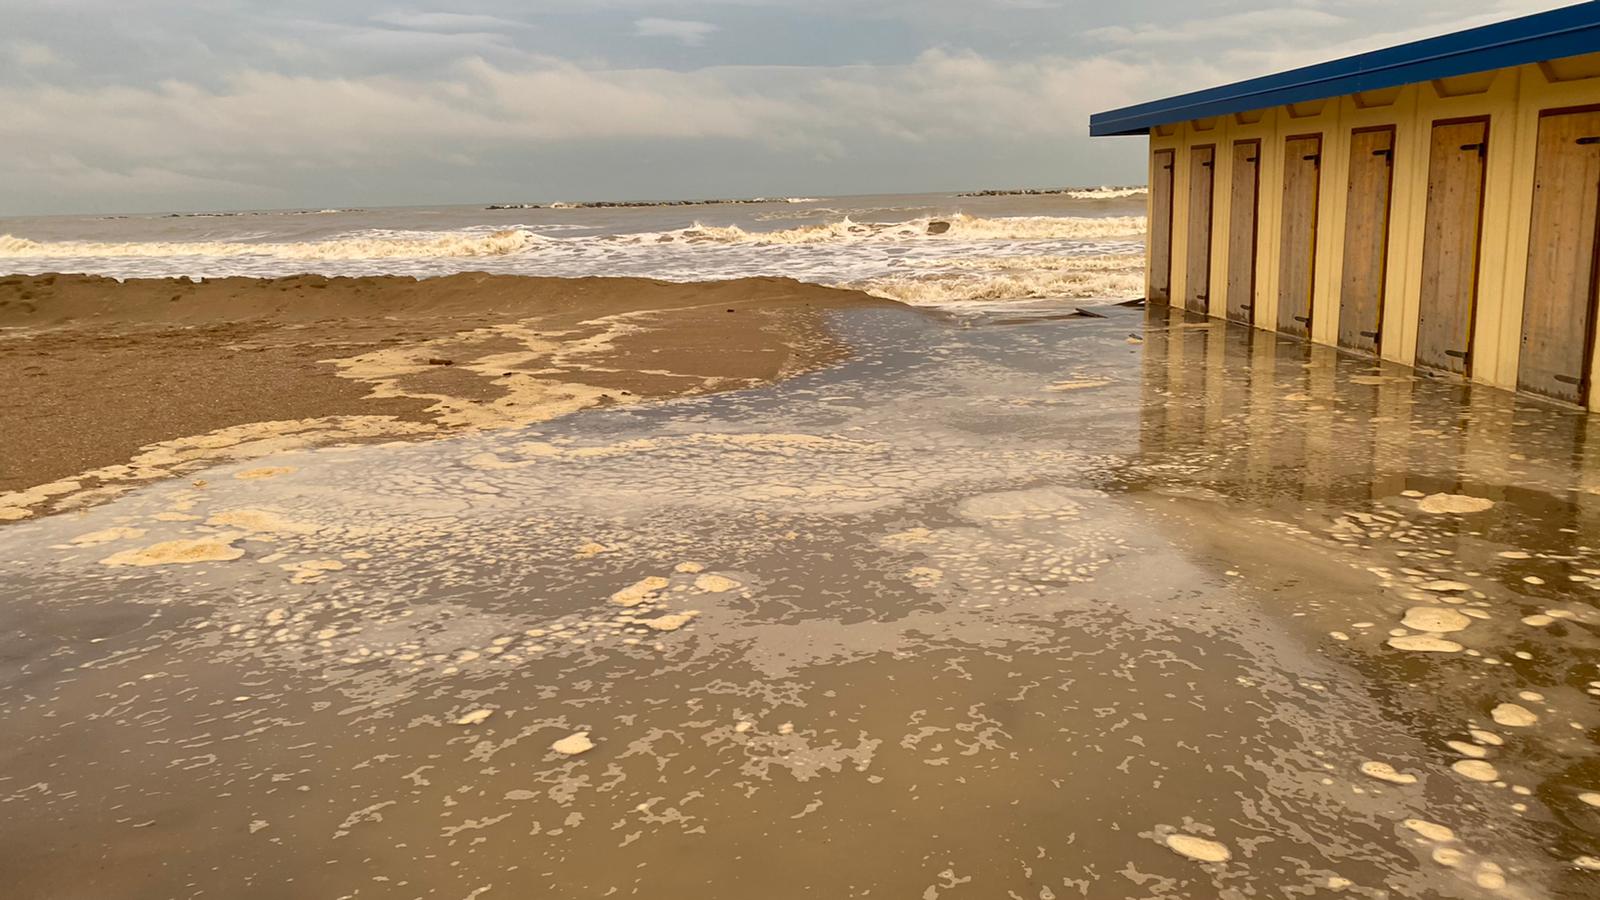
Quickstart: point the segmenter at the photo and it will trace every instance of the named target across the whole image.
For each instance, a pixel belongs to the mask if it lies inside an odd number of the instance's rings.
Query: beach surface
[[[448,439],[291,449],[152,482],[106,504],[5,525],[0,642],[0,867],[15,898],[582,897],[1090,897],[1591,898],[1600,860],[1600,616],[1600,502],[1587,417],[1174,310],[1100,306],[1094,316],[957,320],[889,304],[814,311],[842,356],[836,364],[760,386],[594,408],[516,428],[462,428]]]
[[[215,462],[334,442],[383,440],[523,425],[581,409],[758,385],[834,363],[846,354],[818,316],[824,310],[890,305],[890,301],[780,278],[746,278],[705,285],[630,278],[551,278],[465,273],[420,280],[403,276],[119,280],[89,275],[13,275],[0,278],[0,419],[0,518],[10,520],[103,498],[137,483]]]

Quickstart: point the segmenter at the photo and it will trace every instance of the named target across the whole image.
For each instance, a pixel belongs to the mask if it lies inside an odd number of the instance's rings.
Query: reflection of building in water
[[[1226,497],[1264,504],[1355,505],[1412,491],[1468,494],[1497,501],[1493,511],[1458,522],[1463,536],[1554,548],[1582,541],[1577,533],[1600,527],[1600,439],[1590,440],[1591,419],[1582,412],[1557,409],[1537,399],[1425,376],[1413,369],[1199,316],[1173,306],[1155,305],[1147,309],[1142,373],[1140,455],[1144,472],[1180,474],[1187,483],[1207,485]]]
[[[1600,4],[1589,3],[1096,115],[1090,120],[1093,135],[1149,135],[1150,173],[1147,297],[1153,301],[1381,356],[1385,360],[1468,376],[1472,381],[1527,391],[1600,410],[1600,391],[1589,390],[1595,368],[1597,220],[1600,216],[1600,16]]]

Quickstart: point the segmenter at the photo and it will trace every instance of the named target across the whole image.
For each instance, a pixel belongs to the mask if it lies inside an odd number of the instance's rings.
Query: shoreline
[[[222,462],[335,443],[427,438],[527,425],[583,409],[760,386],[839,362],[850,352],[828,329],[822,314],[835,309],[901,306],[866,294],[773,277],[683,284],[634,278],[555,278],[466,273],[420,279],[407,276],[174,279],[128,279],[66,274],[0,276],[0,509],[0,523],[94,504],[148,482]]]

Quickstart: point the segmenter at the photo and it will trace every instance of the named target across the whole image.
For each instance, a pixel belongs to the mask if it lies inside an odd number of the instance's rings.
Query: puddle
[[[13,896],[862,897],[1589,897],[1600,884],[1600,712],[1600,486],[1583,415],[1175,313],[1111,308],[1106,318],[1046,319],[1025,328],[945,324],[902,310],[848,310],[834,320],[861,355],[846,365],[759,390],[580,414],[530,428],[427,443],[297,451],[157,484],[92,510],[6,526],[0,564],[0,718],[0,840]]]

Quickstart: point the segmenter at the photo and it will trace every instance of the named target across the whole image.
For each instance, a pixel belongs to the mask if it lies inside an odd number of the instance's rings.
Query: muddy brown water
[[[761,390],[572,416],[536,428],[434,442],[297,452],[160,484],[86,512],[8,526],[0,538],[0,879],[15,898],[730,897],[1112,898],[1302,896],[1583,898],[1600,890],[1600,710],[1600,474],[1585,415],[1163,310],[1114,310],[1107,319],[952,324],[896,309],[839,312],[834,324],[860,355],[848,364]],[[551,746],[582,732],[593,748],[567,756]],[[1402,626],[1418,607],[1444,631]],[[1372,762],[1391,766],[1398,783],[1363,773]]]

